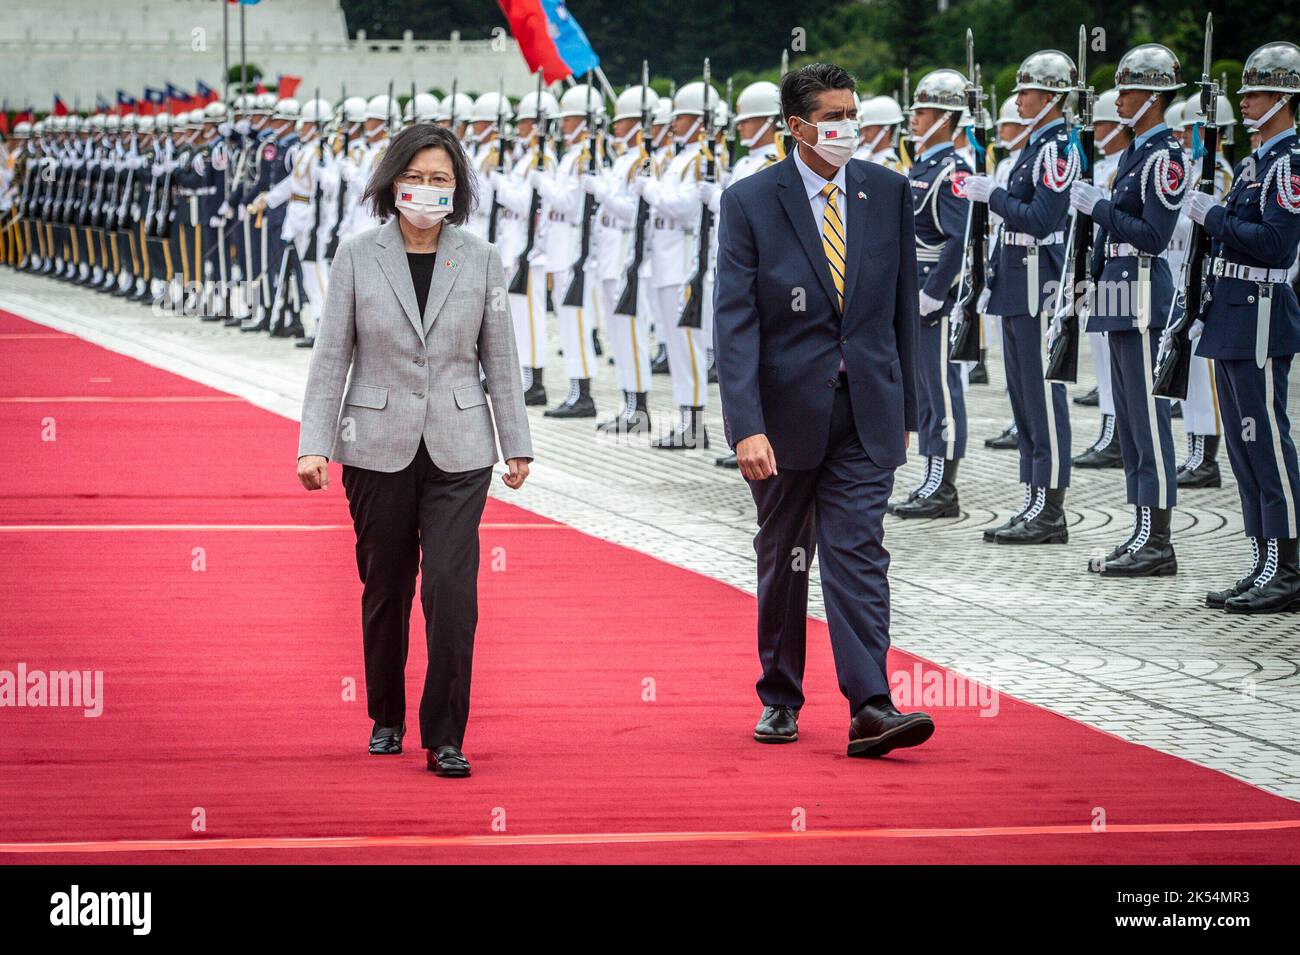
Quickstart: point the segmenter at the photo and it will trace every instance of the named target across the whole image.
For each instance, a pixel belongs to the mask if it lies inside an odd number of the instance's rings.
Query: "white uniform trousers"
[[[529,267],[526,294],[509,294],[509,299],[520,365],[529,368],[545,368],[547,355],[546,310],[546,272],[536,266]]]
[[[583,306],[567,306],[563,304],[574,271],[570,270],[553,273],[553,295],[557,311],[560,346],[563,352],[565,374],[568,379],[589,379],[594,377],[596,362],[591,332],[600,309],[597,287],[600,283],[596,275],[588,274],[584,286]]]
[[[615,362],[615,377],[619,388],[626,392],[648,392],[651,386],[650,359],[650,320],[648,312],[643,303],[653,298],[653,291],[645,281],[638,281],[638,301],[635,316],[619,315],[614,312],[622,284],[622,279],[605,279],[600,282],[601,303]]]
[[[659,329],[666,344],[672,383],[674,403],[678,406],[702,407],[706,405],[708,392],[707,371],[707,349],[709,341],[705,336],[703,328],[697,329],[684,328],[676,324],[682,305],[683,285],[668,285],[655,289],[659,302]]]

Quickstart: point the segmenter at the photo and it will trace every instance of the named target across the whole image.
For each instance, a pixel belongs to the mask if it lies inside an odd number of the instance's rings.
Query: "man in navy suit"
[[[853,78],[835,65],[813,64],[785,75],[781,87],[782,112],[798,145],[786,158],[722,192],[715,302],[715,351],[726,436],[757,505],[758,639],[762,675],[756,687],[764,708],[754,736],[760,742],[793,742],[802,705],[809,565],[818,548],[826,613],[840,687],[850,704],[849,756],[874,756],[926,741],[935,728],[928,714],[899,714],[890,697],[886,660],[889,643],[888,555],[883,546],[883,515],[917,421],[915,354],[919,323],[913,216],[908,179],[882,166],[850,158],[858,138]]]

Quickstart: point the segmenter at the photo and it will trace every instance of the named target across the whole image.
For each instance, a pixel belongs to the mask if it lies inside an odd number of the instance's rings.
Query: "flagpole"
[[[229,55],[228,32],[228,9],[229,3],[223,0],[222,7],[223,12],[222,21],[223,63],[223,102],[230,103],[229,93]]]
[[[240,47],[241,69],[241,94],[247,95],[247,69],[245,39],[245,4],[239,3],[239,20],[240,36],[239,43]]]

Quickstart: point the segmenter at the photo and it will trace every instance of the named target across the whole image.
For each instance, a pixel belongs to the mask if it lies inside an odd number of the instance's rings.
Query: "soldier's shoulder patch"
[[[211,162],[214,169],[218,171],[224,171],[227,167],[227,155],[224,149],[213,149],[211,156]],[[201,153],[198,158],[201,158]]]
[[[966,184],[970,174],[968,171],[959,168],[954,170],[951,176],[951,183],[950,187],[953,195],[959,198],[966,198]]]
[[[263,147],[261,155],[263,160],[269,162],[274,160],[277,155],[277,149],[274,143],[267,142]]]
[[[1293,214],[1300,214],[1300,175],[1291,174],[1289,178],[1289,189],[1285,181],[1279,176],[1278,187],[1276,194],[1276,199],[1280,207]]]
[[[205,165],[204,154],[200,152],[195,155],[192,164],[193,169],[196,174],[202,175],[205,171]],[[214,162],[214,167],[216,167],[215,160]]]

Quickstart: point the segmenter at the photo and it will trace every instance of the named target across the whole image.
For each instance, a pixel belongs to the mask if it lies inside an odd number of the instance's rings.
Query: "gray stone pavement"
[[[1010,549],[982,543],[980,529],[999,522],[1020,503],[1015,452],[986,450],[981,443],[1010,420],[999,359],[990,361],[991,383],[968,391],[972,451],[961,469],[962,517],[950,521],[906,522],[887,517],[886,544],[892,554],[893,634],[895,645],[1018,697],[1126,739],[1214,768],[1289,798],[1300,800],[1300,616],[1238,618],[1203,609],[1203,593],[1233,581],[1249,562],[1234,485],[1224,456],[1225,487],[1182,494],[1174,525],[1181,572],[1174,578],[1125,582],[1099,579],[1085,570],[1089,558],[1126,537],[1132,513],[1124,503],[1122,471],[1078,472],[1068,498],[1070,545]],[[530,408],[537,460],[527,485],[518,494],[493,484],[501,498],[594,535],[754,592],[753,505],[740,475],[711,463],[724,450],[716,386],[712,387],[707,418],[713,449],[685,452],[654,451],[643,441],[619,442],[596,435],[592,421],[555,421]],[[234,394],[296,420],[311,352],[274,340],[121,302],[48,279],[0,270],[0,307]],[[673,417],[667,377],[655,377],[650,405],[657,429],[670,426]],[[1097,434],[1097,410],[1071,406],[1076,454]],[[619,405],[611,369],[603,367],[593,389],[602,419]],[[914,457],[897,475],[899,490],[919,482],[920,464]],[[554,355],[548,373],[553,399],[564,395],[560,362]],[[1081,382],[1070,391],[1078,395],[1093,384],[1085,346]],[[810,614],[822,617],[820,586],[814,570]],[[1300,401],[1292,391],[1291,417],[1300,419]]]

